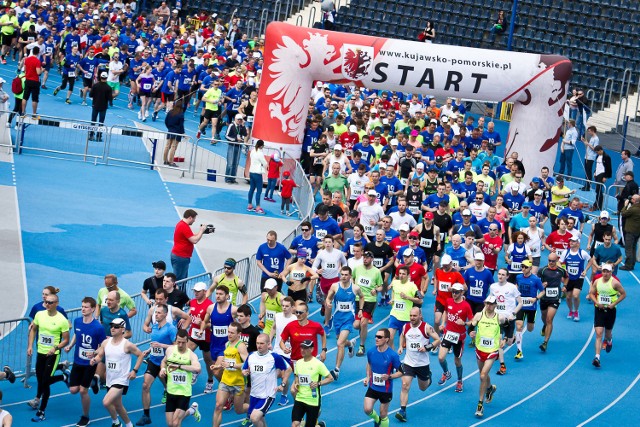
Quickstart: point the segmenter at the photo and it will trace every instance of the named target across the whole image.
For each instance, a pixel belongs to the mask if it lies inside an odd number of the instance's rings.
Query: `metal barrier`
[[[251,148],[250,144],[237,143],[224,140],[208,139],[201,138],[196,141],[192,163],[191,177],[194,178],[198,175],[210,181],[217,181],[217,177],[230,178],[238,178],[244,176],[244,171],[240,161],[243,154]],[[238,146],[239,151],[238,156],[238,169],[235,176],[226,175],[227,157],[230,145]],[[210,150],[211,142],[215,142],[215,148]]]
[[[8,110],[0,110],[0,147],[6,147],[12,150],[14,148],[14,144],[11,136],[11,132],[10,125],[8,120],[12,112]]]
[[[553,176],[563,176],[565,179],[565,186],[573,190],[576,190],[575,196],[580,198],[581,202],[587,203],[591,206],[595,205],[596,197],[596,188],[600,187],[603,194],[603,205],[607,206],[604,197],[607,189],[605,184],[579,177],[571,176],[563,174],[556,174]],[[590,186],[590,190],[586,191],[580,190],[588,185]]]
[[[195,298],[195,294],[193,292],[193,286],[198,282],[203,282],[210,286],[213,281],[213,277],[216,277],[212,273],[208,272],[194,276],[191,276],[187,278],[180,280],[176,282],[176,287],[184,292],[188,295],[190,299]]]
[[[29,327],[32,319],[27,318],[21,318],[19,319],[11,320],[0,322],[0,356],[3,365],[9,365],[13,370],[17,377],[25,377],[30,368],[31,360],[26,357],[26,352],[28,345]]]
[[[603,96],[601,104],[601,110],[602,110],[607,106],[608,106],[611,101],[611,99],[613,92],[613,79],[611,78],[607,78],[605,82],[603,93]]]
[[[37,154],[46,157],[73,160],[91,161],[95,164],[104,162],[106,134],[109,128],[103,126],[99,126],[90,121],[74,120],[51,116],[17,116],[17,129],[16,148],[18,153],[28,152]],[[101,138],[91,139],[91,133],[100,134]]]
[[[608,211],[612,214],[617,215],[618,213],[617,205],[618,201],[616,197],[618,190],[623,188],[625,186],[617,184],[612,184],[608,186],[605,192],[605,198],[606,202],[605,205]],[[617,190],[612,194],[612,189]]]
[[[109,127],[105,157],[105,164],[146,166],[152,169],[156,167],[167,167],[162,160],[165,149],[169,149],[167,145],[169,139],[181,138],[181,142],[177,144],[176,152],[170,161],[180,165],[176,168],[187,174],[191,169],[194,153],[194,146],[189,136],[155,130],[148,130],[118,125]]]

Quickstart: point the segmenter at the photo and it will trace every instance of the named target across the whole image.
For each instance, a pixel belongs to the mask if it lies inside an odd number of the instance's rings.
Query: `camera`
[[[210,234],[215,232],[215,226],[211,224],[207,224],[205,230],[204,229],[204,234]]]

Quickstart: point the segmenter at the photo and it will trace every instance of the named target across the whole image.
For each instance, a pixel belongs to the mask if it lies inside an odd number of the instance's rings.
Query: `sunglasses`
[[[496,228],[489,228],[489,231],[498,231],[498,229]]]
[[[123,326],[117,325],[110,325],[110,328],[113,329],[118,329],[123,328]]]
[[[302,228],[301,231],[306,232],[311,230],[308,228]]]
[[[294,314],[297,315],[301,315],[306,314],[306,311],[294,311]]]
[[[408,236],[408,239],[415,240],[419,239],[418,238],[414,236],[410,236],[409,238]]]
[[[42,302],[47,305],[55,304],[56,302],[57,301],[52,301],[46,300]]]
[[[384,339],[385,337],[386,336],[380,335],[375,335],[375,339]]]

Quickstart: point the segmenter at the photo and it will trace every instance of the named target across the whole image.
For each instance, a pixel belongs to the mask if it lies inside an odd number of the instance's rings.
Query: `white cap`
[[[441,265],[447,265],[452,263],[452,259],[450,255],[446,254],[442,256],[440,261]]]
[[[265,281],[264,288],[265,290],[269,290],[273,289],[277,287],[277,282],[275,279],[271,278]]]
[[[599,218],[610,218],[609,212],[608,211],[604,211],[604,210],[600,212]]]
[[[420,169],[424,170],[425,167],[424,163],[420,162],[416,165],[416,169]]]
[[[372,189],[368,191],[367,194],[370,195],[377,196],[377,192],[374,190]]]
[[[6,81],[6,80],[0,77],[0,84],[7,82]]]
[[[377,113],[377,109],[375,108],[371,108],[370,111],[370,113],[374,113],[373,114]]]
[[[451,289],[453,290],[464,291],[464,285],[460,283],[456,283],[452,285]]]
[[[357,132],[357,127],[354,125],[350,125],[349,128],[349,132]]]
[[[541,190],[535,190],[537,191],[533,194],[538,195],[542,195],[545,193]]]
[[[108,77],[108,73],[106,71],[102,71],[104,72],[101,72],[100,77],[102,78],[106,78]]]
[[[235,117],[235,119],[244,119],[244,115],[240,113],[237,113]]]
[[[406,223],[404,223],[400,225],[398,229],[400,231],[409,231],[410,229],[409,225]]]
[[[493,295],[488,295],[484,302],[487,303],[496,303],[496,297]]]
[[[392,140],[391,138],[390,145],[396,145],[396,147],[399,143],[397,139],[393,138]]]
[[[341,144],[337,144],[332,148],[335,150],[343,150],[343,146],[342,148]]]
[[[483,253],[479,252],[474,255],[474,260],[479,260],[484,261],[485,259],[485,257]]]
[[[202,291],[207,289],[208,288],[207,285],[203,282],[198,282],[194,284],[193,289],[195,291]]]
[[[461,215],[465,216],[467,215],[471,215],[471,211],[468,209],[464,209],[461,214]]]
[[[612,265],[608,263],[604,263],[606,264],[603,264],[601,269],[603,270],[607,270],[612,271]]]
[[[413,256],[414,254],[414,253],[413,249],[409,248],[408,248],[404,250],[403,255],[403,256],[407,257],[409,256]]]
[[[382,122],[384,125],[389,124],[389,120],[388,118],[384,118],[382,121]]]
[[[274,153],[272,157],[275,162],[279,162],[280,160],[280,158],[279,153]]]
[[[570,237],[571,242],[572,241],[580,241],[580,237],[576,234],[575,234]]]

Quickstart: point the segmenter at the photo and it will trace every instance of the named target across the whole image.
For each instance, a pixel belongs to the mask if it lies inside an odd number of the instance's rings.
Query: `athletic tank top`
[[[216,302],[210,316],[211,330],[210,347],[212,351],[220,351],[224,348],[228,340],[228,327],[233,321],[231,303],[225,313],[218,313],[218,305]]]
[[[433,181],[431,181],[427,178],[424,180],[425,184],[424,191],[425,195],[429,195],[434,194],[437,192],[437,186],[439,182],[437,178]]]
[[[244,109],[244,113],[247,118],[247,123],[252,123],[254,118],[254,112],[255,106],[250,102],[252,101],[248,101],[247,104]]]
[[[355,316],[355,294],[351,283],[348,288],[344,288],[340,285],[338,285],[338,289],[334,297],[334,305],[335,307],[334,318],[350,318]]]
[[[509,273],[516,274],[522,272],[522,263],[527,257],[525,245],[519,246],[517,244],[513,244],[512,252],[511,250],[510,254],[511,262],[508,269]]]
[[[263,330],[264,333],[269,334],[275,318],[276,313],[282,312],[281,299],[283,296],[279,291],[273,299],[267,295],[265,299],[265,310],[266,308],[265,317],[265,326]]]
[[[9,412],[5,410],[0,410],[0,425],[2,425],[3,420],[8,414],[9,416]]]
[[[205,299],[202,303],[198,303],[196,299],[192,299],[189,304],[189,314],[192,320],[190,325],[189,336],[196,341],[203,341],[210,342],[211,331],[202,329],[202,324],[208,307],[213,304],[211,300]]]
[[[192,396],[192,373],[181,369],[178,369],[167,374],[167,393],[174,395],[187,396]],[[167,364],[184,365],[191,365],[191,360],[190,358],[191,350],[188,349],[183,355],[179,352],[178,348],[175,344],[172,348],[172,352],[171,356],[167,358]]]
[[[237,295],[239,291],[238,285],[239,281],[238,275],[234,275],[232,279],[227,278],[226,274],[222,273],[218,278],[218,286],[222,285],[226,286],[229,290],[229,295],[228,300],[232,305],[237,305]]]
[[[428,345],[429,339],[425,333],[426,323],[422,322],[418,327],[413,327],[410,322],[404,326],[402,332],[405,337],[406,349],[405,356],[403,363],[409,366],[414,367],[428,366],[430,363],[428,352],[419,352],[420,349]]]
[[[434,254],[437,250],[437,243],[434,232],[434,228],[433,225],[430,229],[426,229],[423,223],[422,229],[419,236],[420,238],[419,242],[419,246],[424,250],[426,254]]]
[[[236,344],[232,346],[227,342],[224,352],[224,360],[231,365],[224,370],[221,380],[224,384],[231,386],[242,386],[245,384],[245,380],[241,370],[243,362],[237,347],[243,341],[239,340]]]
[[[526,244],[529,248],[531,252],[532,258],[539,258],[541,255],[541,245],[540,232],[540,228],[537,226],[535,230],[531,230],[528,226],[527,228],[521,231],[525,231],[529,239]]]
[[[492,318],[487,317],[484,309],[483,308],[480,320],[477,325],[476,337],[475,338],[476,349],[486,353],[492,353],[498,351],[500,344],[500,331],[499,318],[496,312]]]
[[[612,224],[607,224],[603,227],[600,223],[596,223],[594,226],[594,244],[593,248],[595,249],[600,246],[604,244],[603,237],[604,233],[607,232],[612,233],[613,228]]]
[[[606,283],[602,277],[597,280],[596,289],[596,296],[598,304],[607,305],[614,303],[618,300],[618,292],[613,287],[613,278],[611,278]]]
[[[419,188],[415,191],[410,185],[407,191],[407,204],[409,212],[416,218],[419,216],[422,202],[422,192]]]
[[[574,253],[569,249],[564,258],[564,263],[570,280],[578,280],[585,268],[584,265],[584,257],[581,249],[579,249],[577,253]]]
[[[171,305],[167,305],[167,315],[166,319],[168,323],[172,323],[175,327],[176,323],[173,317],[173,312],[172,314],[173,309]],[[156,318],[155,309],[152,314],[152,324],[156,324],[158,323]]]
[[[128,386],[129,384],[129,374],[131,370],[131,354],[124,352],[125,344],[128,340],[124,339],[117,345],[112,344],[113,338],[108,338],[108,341],[105,347],[106,385],[109,387],[115,384],[119,385]]]
[[[147,92],[151,91],[153,85],[154,79],[153,75],[148,75],[150,76],[144,76],[140,77],[140,89],[143,91]]]

